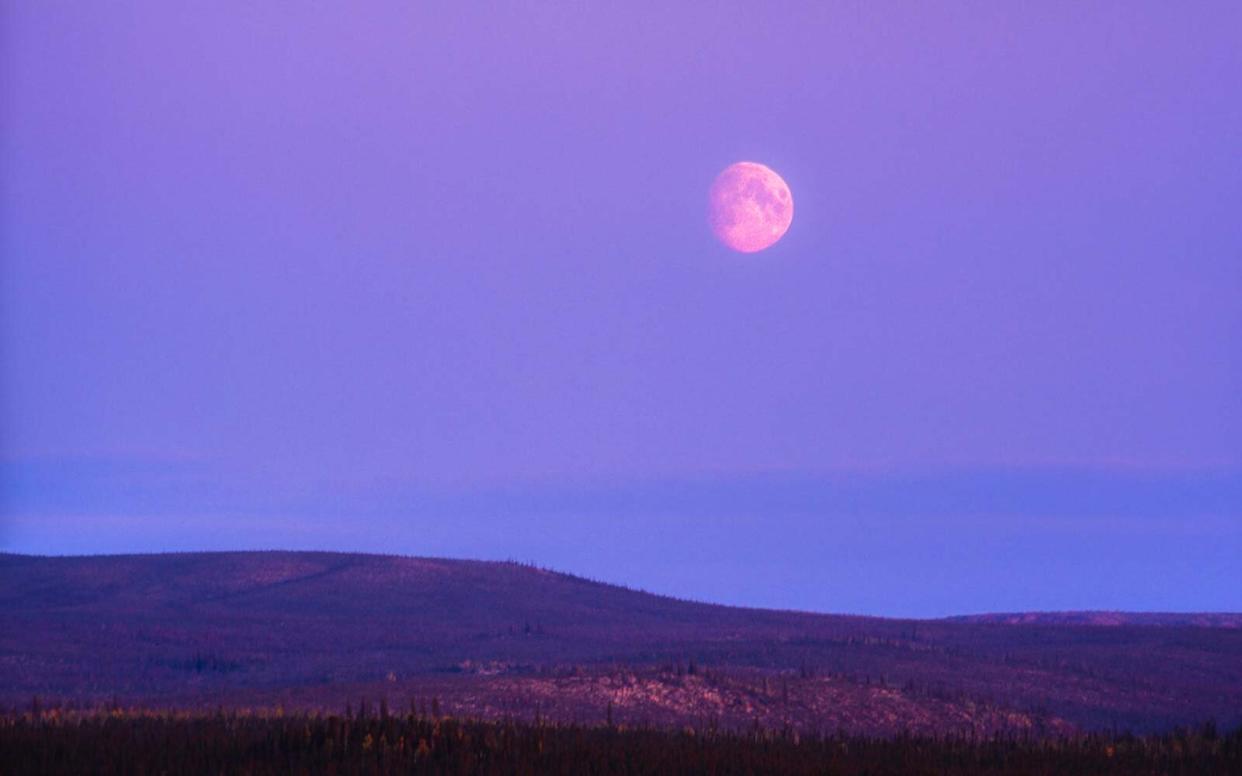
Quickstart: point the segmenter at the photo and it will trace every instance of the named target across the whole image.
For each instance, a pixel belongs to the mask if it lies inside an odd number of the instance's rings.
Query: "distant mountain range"
[[[900,732],[1062,732],[1074,729],[1156,730],[1213,719],[1224,725],[1242,722],[1242,614],[1027,613],[907,620],[737,608],[672,599],[519,564],[311,552],[262,552],[79,557],[0,556],[0,703],[17,708],[32,701],[208,707],[258,705],[333,709],[365,698],[398,706],[431,704],[457,714],[661,724],[765,725],[889,734]]]

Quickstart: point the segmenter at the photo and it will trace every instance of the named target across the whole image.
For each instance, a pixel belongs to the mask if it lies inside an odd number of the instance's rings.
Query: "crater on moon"
[[[713,231],[722,244],[741,252],[756,252],[769,247],[780,239],[789,228],[793,214],[793,199],[787,184],[775,171],[759,163],[743,161],[732,164],[719,174],[713,183],[709,193],[709,221]]]

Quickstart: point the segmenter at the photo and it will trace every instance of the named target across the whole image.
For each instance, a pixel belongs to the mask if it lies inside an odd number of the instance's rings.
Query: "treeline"
[[[1211,726],[1145,737],[1092,735],[1050,740],[999,737],[986,739],[901,737],[882,739],[846,735],[806,736],[795,732],[756,729],[747,733],[689,729],[678,730],[458,720],[418,711],[396,714],[362,705],[344,715],[218,712],[212,713],[126,711],[118,708],[91,712],[42,709],[0,716],[0,772],[17,774],[278,773],[396,774],[401,773],[471,774],[661,774],[672,773],[742,774],[763,773],[802,774],[1136,774],[1242,773],[1242,729],[1221,735]]]

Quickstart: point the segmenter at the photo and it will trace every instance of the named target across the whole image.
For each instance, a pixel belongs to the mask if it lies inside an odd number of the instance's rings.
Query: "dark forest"
[[[883,738],[843,734],[801,734],[791,729],[738,731],[688,726],[680,730],[508,721],[484,721],[442,717],[413,702],[404,714],[362,702],[336,715],[283,714],[279,711],[194,713],[156,712],[115,708],[86,711],[34,707],[0,716],[0,772],[64,774],[227,773],[260,774],[290,773],[583,774],[697,773],[870,774],[1174,774],[1242,772],[1242,728],[1221,735],[1212,724],[1148,736],[1094,734],[1051,739],[1013,736],[979,738],[902,736]]]

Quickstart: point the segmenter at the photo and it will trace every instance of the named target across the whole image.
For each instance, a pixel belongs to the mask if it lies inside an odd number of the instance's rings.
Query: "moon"
[[[777,173],[765,165],[748,161],[740,161],[729,166],[716,177],[709,192],[709,222],[716,237],[725,245],[739,252],[752,253],[765,249],[779,241],[791,225],[793,214],[793,199],[789,187]]]

